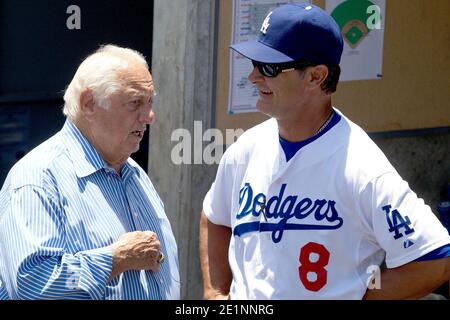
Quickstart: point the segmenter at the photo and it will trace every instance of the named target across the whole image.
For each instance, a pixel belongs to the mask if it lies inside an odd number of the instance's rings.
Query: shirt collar
[[[91,143],[86,138],[76,126],[73,122],[67,119],[62,130],[63,141],[67,148],[73,163],[74,169],[78,177],[81,178],[86,177],[102,169],[109,171],[114,171],[103,159]],[[127,161],[121,169],[123,179],[127,178],[132,174],[139,174],[138,165],[129,159]]]
[[[139,165],[130,158],[128,158],[127,161],[121,169],[121,174],[122,178],[124,181],[134,174],[136,174],[139,178],[140,176]]]

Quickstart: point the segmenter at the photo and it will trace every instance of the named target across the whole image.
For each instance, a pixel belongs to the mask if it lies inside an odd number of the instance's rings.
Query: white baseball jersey
[[[384,259],[388,268],[400,266],[450,242],[449,234],[429,208],[409,187],[365,132],[335,109],[342,117],[340,121],[321,137],[302,148],[287,162],[279,141],[279,134],[276,120],[271,119],[247,131],[232,145],[228,148],[221,160],[215,181],[204,200],[203,207],[208,219],[213,223],[230,227],[232,234],[229,250],[229,261],[233,276],[230,294],[232,299],[362,299],[369,283],[376,286],[376,281],[369,281],[374,272]]]

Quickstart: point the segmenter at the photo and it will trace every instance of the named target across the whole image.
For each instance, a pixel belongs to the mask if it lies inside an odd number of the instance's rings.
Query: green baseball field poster
[[[342,71],[340,81],[380,79],[382,74],[383,49],[385,12],[386,0],[326,0],[326,6],[325,10],[333,17],[340,27],[342,36],[344,40],[344,49],[341,61],[341,67]]]

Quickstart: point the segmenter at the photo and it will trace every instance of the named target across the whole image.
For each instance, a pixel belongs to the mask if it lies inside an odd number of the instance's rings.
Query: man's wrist
[[[110,247],[112,254],[112,269],[109,281],[111,280],[118,275],[126,271],[124,264],[126,260],[122,251],[117,245],[113,244]]]
[[[230,295],[229,292],[225,293],[220,291],[221,290],[213,289],[212,288],[204,291],[204,299],[209,300],[228,300],[230,299]]]

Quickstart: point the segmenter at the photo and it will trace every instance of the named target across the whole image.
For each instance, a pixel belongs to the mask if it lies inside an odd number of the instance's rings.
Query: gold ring
[[[159,257],[159,258],[157,262],[160,264],[164,261],[165,257],[163,253],[161,251]]]

